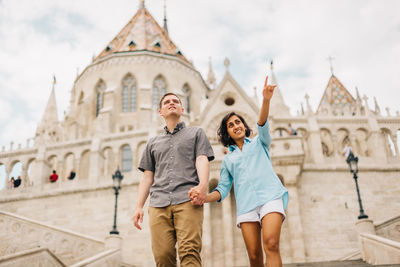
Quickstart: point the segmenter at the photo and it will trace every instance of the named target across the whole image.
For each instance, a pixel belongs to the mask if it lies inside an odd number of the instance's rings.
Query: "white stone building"
[[[136,202],[138,186],[141,174],[136,167],[148,139],[162,131],[163,121],[157,114],[158,99],[164,92],[174,92],[182,98],[186,112],[182,119],[188,124],[203,127],[212,143],[217,158],[211,164],[210,187],[216,186],[219,178],[219,169],[226,150],[216,140],[216,130],[223,116],[230,111],[237,111],[255,128],[259,107],[257,96],[249,97],[236,81],[229,69],[229,60],[225,59],[226,73],[217,85],[211,66],[206,81],[169,38],[167,28],[159,26],[142,2],[136,14],[98,56],[77,77],[71,90],[70,109],[61,122],[57,115],[54,86],[51,92],[46,109],[35,136],[26,147],[21,146],[0,152],[0,164],[6,169],[6,180],[17,163],[22,167],[22,185],[18,188],[1,190],[0,198],[0,266],[17,266],[30,262],[41,262],[48,266],[116,266],[154,266],[151,250],[147,215],[144,222],[144,231],[134,229],[131,219]],[[314,111],[308,102],[304,110],[296,116],[291,115],[278,87],[273,98],[270,117],[272,140],[272,159],[275,170],[289,191],[290,199],[281,237],[281,252],[284,263],[355,259],[362,258],[370,262],[383,263],[382,257],[390,263],[400,263],[400,161],[398,142],[400,127],[400,115],[382,114],[376,100],[374,110],[367,105],[367,97],[352,96],[338,78],[332,73],[318,108]],[[235,226],[235,206],[233,194],[221,203],[205,204],[203,266],[248,266],[247,257],[240,231]],[[342,155],[343,146],[350,143],[359,159],[359,183],[364,209],[371,220],[358,220],[359,208],[354,180]],[[118,228],[121,239],[107,237],[113,223],[114,209],[114,193],[111,177],[119,165],[124,176],[118,202]],[[50,183],[48,176],[56,169],[60,179],[55,183]],[[289,122],[299,135],[290,136],[287,130]],[[278,83],[271,64],[271,83]],[[67,178],[72,169],[77,176],[71,181]]]

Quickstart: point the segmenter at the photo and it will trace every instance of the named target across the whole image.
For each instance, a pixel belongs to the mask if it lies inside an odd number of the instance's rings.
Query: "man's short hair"
[[[168,92],[170,93],[165,93],[160,100],[159,105],[160,110],[161,108],[163,99],[167,96],[169,95],[173,95],[178,98],[179,101],[181,105],[182,105],[182,104],[181,100],[178,95],[174,94],[176,93]]]

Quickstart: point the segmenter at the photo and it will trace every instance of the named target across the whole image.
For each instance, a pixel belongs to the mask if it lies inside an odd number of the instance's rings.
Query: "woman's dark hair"
[[[236,145],[236,144],[233,139],[229,136],[227,126],[227,122],[231,117],[235,115],[241,120],[245,127],[245,137],[249,137],[252,131],[250,127],[248,126],[246,122],[242,116],[234,112],[229,112],[222,120],[220,126],[217,132],[218,138],[220,142],[221,142],[223,146],[227,147],[230,145]]]

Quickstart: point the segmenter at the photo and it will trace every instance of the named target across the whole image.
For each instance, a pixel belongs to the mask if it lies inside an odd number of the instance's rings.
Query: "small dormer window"
[[[108,51],[112,50],[112,48],[109,44],[106,48],[107,53]]]
[[[134,48],[136,45],[136,43],[132,40],[131,42],[130,40],[129,46],[130,48]]]
[[[153,46],[156,47],[161,48],[161,45],[159,41],[158,41],[156,42],[155,42]]]
[[[182,57],[182,54],[180,50],[178,49],[177,48],[176,53],[177,55],[181,55]]]

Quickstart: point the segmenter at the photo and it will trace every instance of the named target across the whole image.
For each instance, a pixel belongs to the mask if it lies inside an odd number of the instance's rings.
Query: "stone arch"
[[[64,169],[62,179],[64,180],[68,180],[68,178],[70,175],[71,171],[74,171],[76,174],[75,157],[75,156],[73,152],[69,152],[65,154],[64,159]]]
[[[320,131],[321,144],[322,148],[322,152],[325,157],[329,157],[333,156],[334,152],[334,148],[331,131],[330,130],[325,128],[321,128]]]
[[[338,145],[340,146],[338,151],[340,155],[341,152],[342,154],[343,149],[345,146],[345,144],[353,145],[351,143],[350,137],[349,130],[345,128],[341,128],[337,130],[337,137]]]
[[[8,183],[7,175],[6,170],[6,165],[1,162],[0,163],[0,190],[5,189],[7,188],[9,184]]]
[[[309,134],[306,128],[302,127],[300,127],[296,129],[296,131],[299,137],[300,136],[304,138],[308,138],[308,134]]]
[[[364,128],[358,128],[355,133],[356,137],[356,141],[355,148],[359,155],[362,156],[369,156],[370,154],[368,144],[368,131]]]
[[[104,94],[106,87],[106,86],[105,82],[101,79],[100,78],[96,85],[94,89],[95,95],[95,117],[98,117],[100,110],[103,108],[104,104]]]
[[[168,86],[167,83],[166,79],[162,74],[158,74],[154,79],[153,81],[152,90],[152,106],[158,109],[159,106],[159,102],[161,98],[167,91]]]
[[[33,177],[31,176],[32,170],[36,168],[36,158],[31,158],[27,160],[26,177],[22,177],[24,178],[23,180],[25,184],[26,185],[33,186]]]
[[[283,175],[277,173],[277,175],[283,186],[284,185],[285,185],[284,179]]]
[[[146,147],[147,143],[146,141],[140,141],[137,145],[136,153],[135,168],[138,168],[140,161],[141,158]]]
[[[272,131],[273,133],[273,137],[285,137],[289,136],[289,134],[286,128],[282,127],[278,127],[276,128]]]
[[[396,155],[396,149],[391,130],[387,128],[381,128],[381,134],[384,140],[385,147],[386,153],[389,157],[395,157]]]
[[[102,153],[104,160],[103,168],[101,173],[103,173],[105,177],[109,177],[112,174],[115,167],[115,157],[113,149],[109,146],[106,146],[102,151]]]
[[[22,170],[23,166],[21,161],[19,160],[14,160],[10,165],[10,170],[11,170],[8,176],[8,180],[11,180],[11,178],[17,179],[19,176],[21,180],[21,184],[18,186],[21,186],[22,182]]]
[[[78,177],[81,179],[88,179],[89,175],[90,159],[90,150],[88,149],[82,152],[80,157],[79,166]]]
[[[186,83],[182,86],[182,90],[184,97],[184,108],[185,112],[189,114],[191,111],[191,98],[192,90],[188,83]]]
[[[137,107],[137,81],[134,75],[130,73],[128,73],[122,78],[121,83],[121,111],[124,112],[135,112]]]
[[[54,170],[56,170],[57,173],[59,173],[58,164],[58,159],[57,155],[53,154],[54,155],[50,155],[47,159],[48,164],[51,172]],[[51,174],[50,172],[49,176]]]
[[[126,143],[126,144],[121,145],[120,150],[119,148],[120,154],[120,161],[121,171],[124,172],[129,172],[132,170],[133,160],[133,155],[132,150],[130,145]]]

